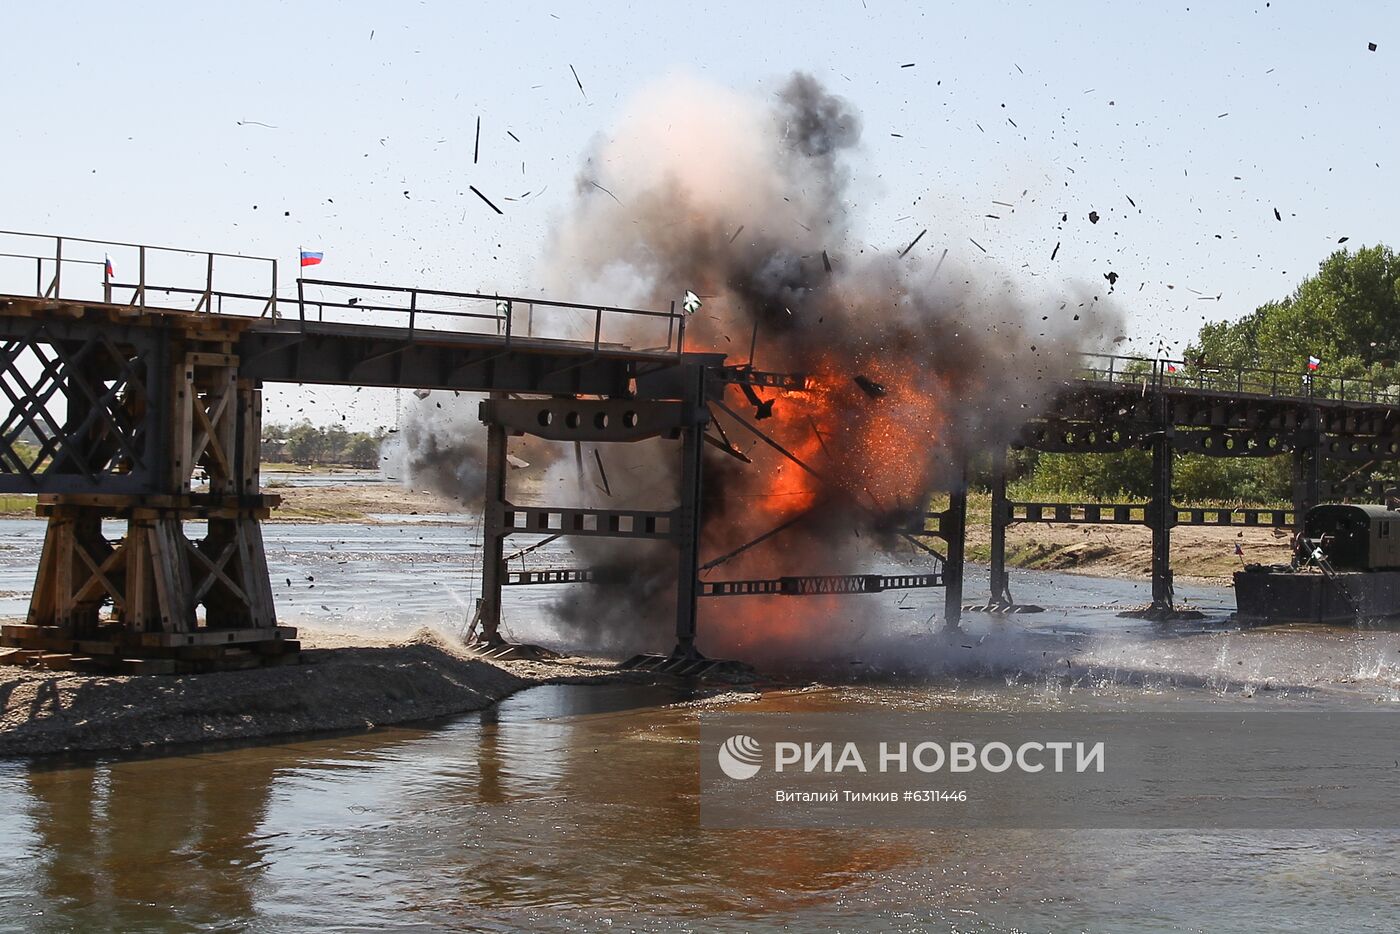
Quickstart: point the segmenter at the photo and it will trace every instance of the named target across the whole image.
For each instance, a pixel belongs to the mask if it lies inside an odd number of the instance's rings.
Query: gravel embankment
[[[179,743],[258,738],[369,727],[439,717],[483,708],[519,690],[538,684],[657,680],[650,674],[617,670],[612,663],[594,659],[488,662],[472,657],[453,638],[425,629],[399,642],[303,631],[303,665],[183,676],[101,676],[0,666],[0,758],[65,752],[145,749]]]

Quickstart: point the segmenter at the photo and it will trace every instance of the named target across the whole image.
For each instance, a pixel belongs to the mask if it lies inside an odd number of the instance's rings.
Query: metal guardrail
[[[406,322],[410,339],[450,318],[454,332],[483,325],[510,345],[519,338],[557,339],[586,344],[596,352],[605,347],[605,322],[623,317],[630,322],[627,339],[654,339],[658,345],[645,351],[683,353],[687,316],[676,311],[674,301],[668,312],[510,296],[319,279],[297,278],[295,299],[278,296],[278,261],[271,258],[83,238],[0,230],[0,271],[9,263],[33,264],[33,296],[50,300],[93,301],[143,309],[180,310],[196,313],[248,315],[298,321],[303,329],[308,321],[325,321],[339,313],[351,323],[366,324],[369,314],[388,314]],[[583,313],[592,338],[578,339],[558,333],[557,317],[544,325],[545,334],[535,335],[534,310]],[[133,266],[138,270],[135,280],[117,278],[113,269]],[[336,298],[308,295],[308,287],[339,292]],[[31,252],[14,252],[4,249],[14,243],[34,245]],[[635,322],[655,322],[655,333],[641,333]],[[15,292],[0,274],[0,292]],[[520,333],[516,311],[524,313],[524,334]]]
[[[1288,398],[1381,403],[1400,403],[1400,387],[1382,384],[1368,378],[1337,376],[1304,369],[1297,371],[1256,368],[1221,368],[1202,366],[1185,360],[1156,359],[1107,354],[1081,354],[1076,376],[1085,380],[1160,389],[1175,388]]]
[[[507,348],[516,340],[523,338],[568,340],[589,345],[596,353],[609,343],[604,340],[604,321],[621,317],[632,323],[653,321],[659,325],[655,338],[660,341],[659,323],[665,321],[665,344],[645,349],[680,354],[684,349],[687,316],[674,310],[662,311],[559,301],[527,297],[328,280],[298,278],[297,315],[303,327],[310,320],[324,321],[327,309],[353,312],[358,315],[367,312],[393,313],[406,320],[409,339],[421,332],[436,330],[423,327],[423,320],[443,317],[465,322],[490,322],[498,336],[504,337]],[[537,309],[547,312],[579,312],[591,319],[591,338],[582,340],[549,334],[534,334],[534,314]],[[341,292],[339,299],[310,298],[305,295],[308,285]],[[526,319],[522,335],[516,311],[523,311]],[[479,311],[465,310],[462,306],[483,308]]]
[[[687,316],[675,310],[661,311],[497,295],[317,279],[297,278],[295,299],[278,297],[278,261],[273,258],[85,238],[0,230],[0,269],[13,262],[32,264],[34,297],[214,314],[246,314],[299,321],[303,328],[309,320],[325,321],[326,311],[352,313],[361,325],[366,313],[386,313],[405,318],[410,340],[421,331],[439,330],[422,324],[437,319],[485,323],[509,345],[520,337],[534,338],[534,310],[591,315],[592,339],[580,340],[549,333],[538,336],[589,345],[597,353],[604,345],[604,321],[623,315],[632,322],[665,322],[664,343],[643,350],[683,353]],[[1201,366],[1188,361],[1107,354],[1081,354],[1075,376],[1084,380],[1157,389],[1176,388],[1288,398],[1400,404],[1400,389],[1366,378],[1335,376],[1319,372]],[[121,268],[133,259],[138,273],[134,281],[117,279],[105,260],[114,253]],[[339,299],[307,296],[307,286],[341,292]],[[3,248],[15,242],[40,244],[33,252],[12,252]],[[519,334],[516,311],[526,312],[525,335]],[[484,305],[484,311],[465,310],[462,306]],[[101,270],[97,276],[88,274],[93,266]],[[0,276],[0,292],[7,291]]]
[[[145,309],[149,307],[170,308],[170,304],[152,302],[152,295],[179,296],[187,299],[185,311],[223,313],[225,304],[254,308],[263,316],[276,313],[279,262],[271,258],[125,242],[0,230],[0,243],[38,243],[27,253],[0,251],[0,262],[17,260],[34,264],[34,296],[54,300],[95,301]],[[133,260],[137,270],[136,281],[117,281],[115,267],[126,268]],[[98,267],[98,276],[79,275],[76,270]],[[229,287],[219,287],[221,278],[229,280]],[[229,267],[240,266],[241,277]]]

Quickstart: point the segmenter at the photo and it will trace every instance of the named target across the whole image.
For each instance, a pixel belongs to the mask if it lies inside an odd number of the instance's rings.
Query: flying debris
[[[1097,224],[1100,218],[1099,214],[1095,211],[1091,210],[1088,215],[1089,221],[1093,224]]]
[[[887,395],[888,391],[884,385],[874,381],[863,375],[857,375],[852,378],[856,384],[868,395],[872,398],[879,398]]]
[[[513,454],[507,453],[506,458],[511,467],[518,469],[528,468],[531,463]]]
[[[1281,221],[1281,215],[1278,209],[1276,207],[1272,210],[1277,221]]]
[[[694,314],[703,304],[699,296],[691,290],[687,290],[684,295],[682,303],[682,307],[686,314]]]
[[[475,194],[494,211],[499,215],[503,215],[503,212],[480,191],[473,185],[469,185],[469,189]]]
[[[765,400],[760,397],[752,386],[748,384],[741,384],[741,389],[750,403],[755,406],[755,420],[762,420],[772,416],[774,403],[776,398]]]
[[[590,179],[589,184],[608,195],[610,197],[621,206],[622,203],[613,192],[596,182]]]
[[[927,228],[925,228],[916,237],[905,249],[900,252],[899,256],[902,257],[909,253],[913,248],[922,238],[927,232]]]
[[[612,496],[609,483],[599,450],[596,446],[593,451],[600,478],[602,483],[603,492],[610,497]]]

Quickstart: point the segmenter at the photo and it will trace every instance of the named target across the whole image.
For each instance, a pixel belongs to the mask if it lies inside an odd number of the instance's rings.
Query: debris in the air
[[[1337,239],[1339,244],[1347,242],[1350,238],[1348,236],[1344,236]]]
[[[1051,257],[1050,256],[1051,261],[1054,261],[1061,245],[1058,241],[1054,249],[1053,249]]]
[[[907,68],[914,67],[916,63],[911,62],[909,63],[903,64],[899,67],[903,68]],[[1372,50],[1374,50],[1374,44],[1372,44]]]
[[[527,461],[513,454],[507,453],[506,458],[507,462],[514,468],[521,469],[527,468],[531,465]]]
[[[474,165],[478,162],[479,154],[480,129],[481,125],[480,118],[478,115],[476,122],[473,161]]]
[[[826,250],[822,250],[822,257],[823,263],[826,273],[832,273],[832,265]]]
[[[621,206],[620,200],[608,189],[602,186],[595,181],[590,179],[589,184],[608,195],[610,197]]]
[[[684,294],[682,304],[683,311],[688,314],[693,314],[702,306],[702,302],[698,295],[691,290],[687,290]]]
[[[765,400],[759,396],[753,386],[746,384],[740,384],[743,392],[748,401],[755,406],[755,420],[763,420],[772,416],[774,403],[776,398]]]
[[[1097,212],[1091,210],[1088,215],[1089,221],[1093,224],[1097,224],[1099,220],[1099,216]]]
[[[729,242],[732,243],[743,230],[745,226],[741,224],[734,234],[730,237]]]
[[[1368,50],[1374,53],[1377,49],[1377,43],[1373,42],[1368,42]]]
[[[1115,286],[1120,274],[1113,271],[1104,274],[1104,278],[1110,283],[1111,290],[1114,285]]]
[[[935,276],[941,268],[942,265],[948,254],[948,248],[945,247],[940,257],[940,258],[933,271]]]
[[[575,78],[576,82],[581,93],[586,100],[586,93],[580,80],[576,70],[572,64],[569,64],[571,72]]]
[[[912,249],[927,232],[927,228],[924,228],[906,248],[899,253],[900,258],[907,255]]]
[[[596,446],[593,451],[605,494],[611,497],[610,485],[608,481],[599,450]]]
[[[857,375],[853,377],[854,382],[868,395],[873,398],[879,398],[885,396],[888,391],[884,385],[874,381],[863,375]]]
[[[976,240],[969,237],[970,242],[980,250],[985,253],[986,249],[979,243]]]
[[[515,141],[518,143],[520,142],[519,138],[512,132],[508,130],[507,135],[511,137]]]
[[[1126,196],[1125,194],[1125,196],[1129,202],[1133,207],[1136,207],[1135,201],[1130,197],[1132,196]]]
[[[1278,209],[1276,207],[1272,210],[1277,221],[1281,221],[1281,215]]]
[[[499,215],[504,215],[501,210],[473,185],[469,185],[469,189],[475,194],[494,211]]]

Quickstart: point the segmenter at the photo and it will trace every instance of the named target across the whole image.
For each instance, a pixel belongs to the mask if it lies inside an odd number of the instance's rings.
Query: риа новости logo
[[[718,762],[725,775],[732,779],[743,780],[753,777],[761,768],[761,747],[758,741],[747,735],[740,734],[731,737],[723,743],[718,753]]]

